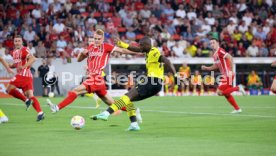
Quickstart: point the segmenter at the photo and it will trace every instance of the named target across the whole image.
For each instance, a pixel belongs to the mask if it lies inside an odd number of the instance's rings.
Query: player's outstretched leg
[[[230,93],[229,95],[225,95],[225,97],[230,104],[234,107],[234,110],[230,113],[233,114],[238,114],[242,112],[242,108],[241,110],[240,108],[236,102],[234,98]]]
[[[57,105],[53,104],[50,100],[51,99],[47,99],[47,103],[49,106],[53,114],[54,113],[55,113],[62,109],[73,102],[77,97],[77,94],[73,91],[69,91],[67,97],[61,102]]]
[[[77,97],[79,95],[87,93],[86,87],[82,84],[81,85],[77,87],[73,90],[68,92],[68,94],[66,98],[61,102],[57,105],[53,104],[48,98],[47,100],[47,104],[49,105],[52,112],[55,113],[62,109],[73,102]]]
[[[36,121],[38,121],[38,122],[44,119],[45,117],[45,115],[40,106],[40,104],[36,97],[33,95],[33,90],[28,90],[26,91],[25,92],[25,96],[26,94],[28,98],[33,101],[32,104],[33,107],[36,111],[38,113]]]
[[[124,107],[126,107],[128,115],[131,121],[130,127],[127,129],[130,131],[135,131],[140,130],[140,128],[137,122],[136,115],[136,110],[133,104],[130,100],[130,99],[127,95],[123,95],[122,97],[113,104],[105,111],[97,115],[93,116],[91,116],[91,119],[96,120],[100,120],[107,121],[109,116],[114,113],[114,112],[123,108]]]
[[[7,90],[8,94],[9,94],[14,97],[21,100],[22,101],[26,104],[26,110],[29,110],[30,107],[33,103],[34,102],[30,99],[29,99],[20,92],[14,87],[10,87],[13,89],[9,89],[9,86]]]

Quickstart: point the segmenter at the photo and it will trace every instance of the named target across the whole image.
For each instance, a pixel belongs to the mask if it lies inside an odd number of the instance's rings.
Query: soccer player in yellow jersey
[[[180,82],[180,86],[182,96],[184,94],[188,95],[187,94],[189,93],[189,82],[190,74],[191,70],[190,72],[190,68],[186,63],[182,63],[184,64],[179,68],[178,72],[180,76],[181,81]],[[186,94],[185,92],[185,86],[186,88]]]
[[[177,87],[174,87],[178,85],[175,85],[174,79],[174,75],[170,72],[166,75],[165,76],[165,81],[164,79],[165,83],[164,82],[165,90],[165,95],[168,95],[171,89],[173,89],[173,93],[176,94],[176,91]]]
[[[117,43],[118,46],[125,48],[131,51],[138,52],[144,52],[146,57],[147,76],[145,77],[124,95],[107,109],[107,110],[97,115],[91,117],[94,121],[99,119],[107,121],[109,116],[114,112],[121,109],[122,107],[126,106],[127,110],[127,113],[131,120],[131,123],[128,129],[130,131],[136,131],[141,130],[137,122],[135,108],[133,102],[143,100],[147,98],[151,97],[155,95],[160,91],[162,87],[162,83],[164,76],[164,65],[170,69],[170,70],[175,76],[177,82],[177,75],[174,67],[171,63],[166,57],[162,56],[160,52],[156,47],[152,47],[151,40],[149,37],[143,37],[139,42],[139,46],[135,47],[123,42],[119,40]]]
[[[262,89],[263,87],[262,81],[261,80],[257,73],[253,70],[252,70],[250,74],[248,76],[247,81],[248,79],[247,83],[248,89]]]

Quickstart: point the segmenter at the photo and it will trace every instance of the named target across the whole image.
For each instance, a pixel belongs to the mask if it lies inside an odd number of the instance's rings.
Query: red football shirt
[[[98,47],[93,44],[87,47],[88,53],[87,65],[88,69],[88,75],[101,75],[102,73],[102,71],[105,67],[107,63],[111,52],[113,52],[114,48],[114,46],[106,43],[104,43],[99,46]]]
[[[214,53],[213,58],[215,62],[215,63],[218,67],[222,75],[224,75],[228,77],[228,75],[229,77],[231,72],[232,74],[231,63],[227,58],[226,60],[226,55],[228,54],[224,49],[220,48],[215,52],[215,55]]]
[[[23,66],[27,63],[27,59],[28,55],[30,55],[29,49],[28,48],[23,46],[21,49],[16,49],[12,51],[12,54],[11,52],[14,62],[14,64],[17,69],[17,75],[19,75],[27,77],[32,77],[32,74],[30,70],[30,67],[22,68],[24,69],[20,70],[18,68],[19,66]]]

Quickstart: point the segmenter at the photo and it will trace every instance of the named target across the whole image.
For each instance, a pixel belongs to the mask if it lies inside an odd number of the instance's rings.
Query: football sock
[[[16,89],[14,89],[10,90],[11,91],[7,94],[13,95],[12,96],[21,100],[24,102],[27,100],[26,96],[25,96]]]
[[[2,110],[0,108],[0,117],[2,117],[6,116]]]
[[[128,115],[131,122],[137,122],[136,115],[136,109],[133,103],[131,102],[130,104],[126,106],[127,110],[127,115]]]
[[[131,102],[128,96],[124,95],[123,96],[108,108],[107,111],[111,114],[116,111],[119,110],[120,110],[125,106],[129,105]]]
[[[233,96],[231,95],[227,95],[229,96],[225,96],[225,97],[228,101],[234,108],[235,110],[239,110],[240,109],[235,100]]]
[[[276,90],[270,90],[275,94],[276,94]]]
[[[165,93],[168,94],[169,92],[169,86],[167,85],[165,85]]]
[[[228,95],[235,91],[239,91],[239,87],[237,85],[236,87],[232,87],[227,89],[222,92],[223,95]]]
[[[58,106],[59,110],[60,110],[65,107],[71,103],[77,98],[77,94],[74,92],[70,91],[69,93],[68,91],[68,94],[66,98],[61,102],[58,104]]]
[[[174,85],[173,92],[173,94],[177,94],[178,89],[178,85]]]
[[[36,111],[38,113],[42,112],[40,105],[40,104],[36,98],[36,96],[35,98],[34,96],[29,99],[33,100],[33,107]]]

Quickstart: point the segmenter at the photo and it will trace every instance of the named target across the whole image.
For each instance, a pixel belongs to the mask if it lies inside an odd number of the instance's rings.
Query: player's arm
[[[165,63],[164,64],[165,68],[169,69],[169,71],[173,73],[173,75],[177,76],[175,75],[177,75],[176,70],[174,66],[169,59],[164,56],[161,55],[159,58],[159,62]]]
[[[228,53],[225,55],[225,59],[229,60],[230,64],[230,69],[233,69],[233,57],[229,54]]]
[[[27,56],[28,61],[27,62],[26,64],[21,67],[22,69],[28,67],[29,67],[36,61],[36,57],[30,54],[30,55]]]
[[[77,61],[80,62],[84,60],[88,55],[88,50],[86,49],[84,50],[80,53],[78,54]]]
[[[218,69],[218,66],[215,64],[211,65],[213,66],[208,66],[202,65],[201,68],[203,70],[209,71],[213,71]]]
[[[142,52],[142,49],[138,46],[132,46],[118,39],[117,38],[117,42],[116,42],[118,47],[122,48],[127,49],[134,52]]]
[[[9,73],[14,74],[14,72],[10,67],[8,63],[1,57],[0,56],[0,61],[4,66]]]
[[[129,54],[134,55],[140,54],[142,53],[136,52],[131,50],[118,47],[114,47],[113,51],[125,54]]]

